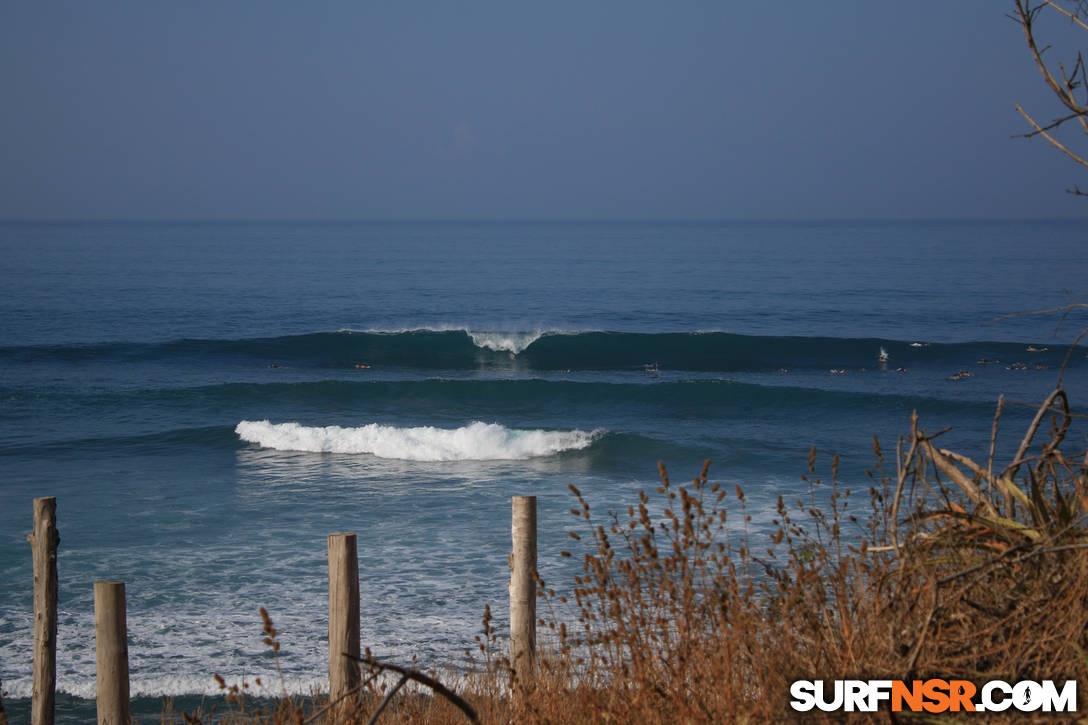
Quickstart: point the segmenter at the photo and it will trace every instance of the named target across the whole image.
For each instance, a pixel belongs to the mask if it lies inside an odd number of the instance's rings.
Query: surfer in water
[[[877,358],[880,363],[885,363],[889,361],[889,356],[887,352],[884,347],[880,347],[879,352]]]

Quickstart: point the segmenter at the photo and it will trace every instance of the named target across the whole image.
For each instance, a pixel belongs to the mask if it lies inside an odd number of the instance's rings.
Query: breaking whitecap
[[[330,453],[370,454],[383,458],[418,461],[520,460],[553,455],[566,451],[585,449],[602,435],[602,431],[558,431],[510,429],[499,424],[476,421],[455,429],[445,429],[428,426],[404,428],[373,423],[359,427],[343,427],[337,426],[309,427],[293,422],[277,424],[265,421],[241,421],[234,430],[242,440],[275,450]]]
[[[499,352],[508,352],[514,355],[518,355],[546,333],[538,331],[534,332],[476,332],[466,329],[466,333],[470,338],[475,346],[484,349],[488,349]]]

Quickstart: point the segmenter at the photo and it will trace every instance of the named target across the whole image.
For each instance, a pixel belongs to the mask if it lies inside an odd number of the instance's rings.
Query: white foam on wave
[[[465,330],[474,345],[480,348],[501,352],[507,352],[518,355],[547,333],[543,331],[527,332],[477,332]]]
[[[216,696],[224,694],[211,674],[201,675],[130,677],[130,697],[178,697],[190,695]],[[223,676],[228,685],[236,684],[241,688],[244,683],[248,684],[245,695],[260,697],[280,697],[285,689],[290,695],[303,696],[320,691],[328,692],[328,680],[316,677],[285,679],[281,682],[275,670],[269,667],[262,670],[249,670],[244,677]],[[93,677],[70,678],[58,682],[57,690],[66,694],[92,701],[96,696],[96,681]],[[14,698],[30,698],[32,693],[29,686],[7,693]],[[262,680],[262,686],[255,685],[258,678]]]
[[[586,449],[601,435],[601,431],[558,431],[510,429],[499,424],[475,421],[457,429],[445,429],[428,426],[404,428],[373,423],[359,427],[342,427],[338,426],[310,427],[294,422],[276,424],[265,421],[241,421],[234,430],[242,440],[275,450],[330,453],[370,454],[383,458],[417,461],[520,460],[553,455],[564,451]]]
[[[499,352],[507,352],[518,355],[542,337],[549,335],[576,335],[593,330],[572,331],[556,329],[539,329],[532,331],[480,331],[457,325],[435,325],[437,326],[410,327],[391,329],[360,329],[342,328],[338,332],[344,334],[367,334],[390,335],[425,332],[462,332],[467,335],[476,347]]]

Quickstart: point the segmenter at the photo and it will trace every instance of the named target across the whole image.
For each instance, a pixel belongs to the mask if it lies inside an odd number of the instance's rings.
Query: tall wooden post
[[[130,704],[125,589],[124,583],[119,581],[95,581],[94,588],[97,701],[97,721],[99,725],[128,725],[131,721]]]
[[[329,665],[330,703],[342,697],[360,684],[359,664],[345,655],[360,657],[360,615],[358,565],[356,535],[352,533],[336,533],[328,536],[329,593]]]
[[[33,605],[34,636],[31,723],[35,725],[50,725],[54,724],[55,702],[57,612],[58,586],[57,555],[59,536],[56,524],[56,497],[34,498],[33,505],[33,531],[27,536],[32,548],[34,586]]]
[[[513,551],[510,559],[511,579],[509,587],[510,605],[510,642],[511,660],[517,675],[523,683],[532,678],[535,666],[536,650],[536,584],[534,576],[537,565],[537,521],[535,496],[514,496],[512,502],[512,535]]]

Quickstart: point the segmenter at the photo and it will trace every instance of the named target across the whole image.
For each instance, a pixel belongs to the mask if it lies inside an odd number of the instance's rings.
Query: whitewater
[[[430,426],[403,428],[372,423],[361,427],[345,428],[339,426],[307,427],[294,422],[275,424],[265,421],[240,421],[235,430],[241,440],[275,450],[326,453],[372,454],[378,457],[414,461],[461,461],[520,460],[587,448],[601,432],[524,430],[512,430],[498,424],[475,421],[456,429],[441,429]]]

